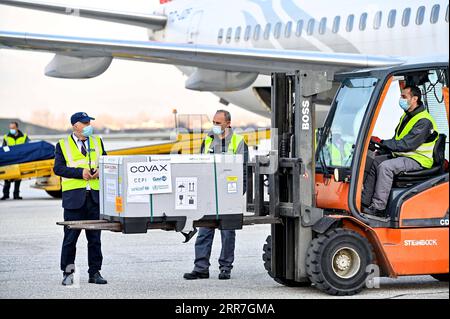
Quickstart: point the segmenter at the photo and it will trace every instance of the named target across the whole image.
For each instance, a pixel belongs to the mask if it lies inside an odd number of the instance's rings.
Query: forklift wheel
[[[430,276],[434,277],[433,278],[439,281],[444,282],[449,282],[449,274],[435,274]]]
[[[263,248],[264,254],[263,252],[262,258],[264,262],[264,266],[268,273],[270,277],[271,277],[278,283],[288,287],[310,287],[312,283],[308,282],[297,282],[293,280],[284,278],[274,278],[271,269],[272,247],[272,239],[270,235],[269,235],[266,240],[266,244],[264,244]]]
[[[59,191],[46,191],[47,194],[54,198],[60,199],[61,197],[62,199],[62,192],[61,190]]]
[[[354,231],[343,229],[333,229],[322,235],[320,235],[312,241],[307,254],[306,264],[308,276],[312,283],[320,290],[328,294],[341,296],[348,295],[353,295],[359,293],[365,286],[368,273],[366,269],[374,260],[372,247],[366,238]]]

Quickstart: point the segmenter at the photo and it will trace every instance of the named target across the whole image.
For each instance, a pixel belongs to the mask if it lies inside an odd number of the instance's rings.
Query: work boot
[[[218,278],[220,280],[229,280],[231,277],[231,272],[229,271],[221,270],[219,275]]]
[[[73,273],[65,273],[64,271],[63,275],[63,279],[62,284],[64,286],[69,286],[73,284],[74,280],[74,278]]]
[[[89,276],[89,283],[100,284],[107,284],[107,280],[106,280],[101,276],[100,272],[96,272],[95,274]]]
[[[370,205],[370,206],[363,209],[363,212],[366,214],[372,215],[378,217],[386,217],[386,213],[385,210],[380,210],[376,209],[373,205]]]
[[[209,272],[202,273],[202,272],[193,271],[189,273],[185,273],[183,277],[185,278],[183,279],[189,280],[204,279],[208,279],[209,277]]]
[[[8,197],[10,196],[3,196],[0,200],[2,200],[2,201],[10,198]]]
[[[14,196],[14,199],[17,200],[21,200],[24,199],[20,196]]]

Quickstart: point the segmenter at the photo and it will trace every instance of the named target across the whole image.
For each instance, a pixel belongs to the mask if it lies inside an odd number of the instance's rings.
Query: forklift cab
[[[448,182],[448,173],[449,145],[447,137],[449,133],[448,114],[448,61],[443,63],[404,65],[392,68],[369,70],[337,75],[336,79],[342,83],[337,93],[324,126],[320,131],[316,155],[316,171],[318,175],[318,206],[335,210],[347,210],[365,222],[374,227],[384,226],[398,228],[401,224],[400,212],[404,202],[418,193],[430,188],[437,183]],[[392,139],[395,134],[395,130],[404,111],[398,105],[402,87],[416,85],[422,90],[422,101],[437,123],[439,136],[433,152],[434,164],[431,169],[423,169],[413,172],[403,172],[395,176],[385,219],[361,213],[361,202],[362,184],[376,154],[373,150],[379,147],[371,142],[371,136],[376,136],[383,140]],[[344,196],[340,195],[342,202],[338,203],[326,194],[330,189],[341,191],[346,187],[342,184],[347,184],[348,188]],[[334,183],[338,183],[333,188],[328,186]],[[333,181],[329,180],[333,175]]]

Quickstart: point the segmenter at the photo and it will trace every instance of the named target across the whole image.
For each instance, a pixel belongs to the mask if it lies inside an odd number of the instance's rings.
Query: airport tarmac
[[[218,281],[218,258],[220,251],[220,235],[217,231],[211,259],[211,278],[206,280],[187,281],[182,278],[184,272],[192,271],[195,239],[186,244],[182,244],[183,236],[175,232],[153,231],[140,235],[124,235],[120,233],[103,232],[102,237],[104,260],[102,274],[110,283],[104,286],[88,284],[86,238],[81,234],[76,259],[78,284],[71,288],[61,286],[62,275],[59,269],[59,257],[63,234],[62,228],[54,224],[62,219],[61,201],[50,198],[45,192],[31,189],[31,180],[22,183],[22,195],[25,200],[0,202],[0,298],[104,298],[108,299],[145,298],[196,298],[205,299],[212,298],[223,299],[227,298],[242,299],[256,298],[277,299],[331,298],[314,288],[289,288],[278,284],[267,275],[261,259],[262,247],[270,230],[269,225],[251,226],[237,232],[235,268],[232,273],[232,279],[228,281]],[[449,284],[439,282],[428,276],[419,276],[396,279],[381,279],[380,289],[368,289],[353,298],[430,298],[449,299]]]

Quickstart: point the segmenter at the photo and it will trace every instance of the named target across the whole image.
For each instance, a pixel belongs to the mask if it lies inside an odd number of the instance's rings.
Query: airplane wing
[[[166,43],[154,42],[71,37],[25,33],[5,32],[0,31],[0,49],[5,48],[46,52],[52,52],[62,57],[85,59],[105,59],[110,61],[114,58],[177,65],[196,67],[209,70],[266,74],[274,72],[289,72],[294,70],[323,71],[344,71],[362,68],[398,65],[404,63],[400,58],[394,57],[338,53],[330,53],[307,51],[261,49],[245,49],[206,45]]]
[[[97,9],[83,8],[79,7],[77,8],[57,5],[53,4],[30,1],[12,0],[0,0],[0,5],[5,5],[42,11],[69,15],[100,20],[119,23],[136,26],[143,27],[154,30],[162,30],[166,25],[167,21],[167,17],[162,15],[154,15],[108,11]]]

